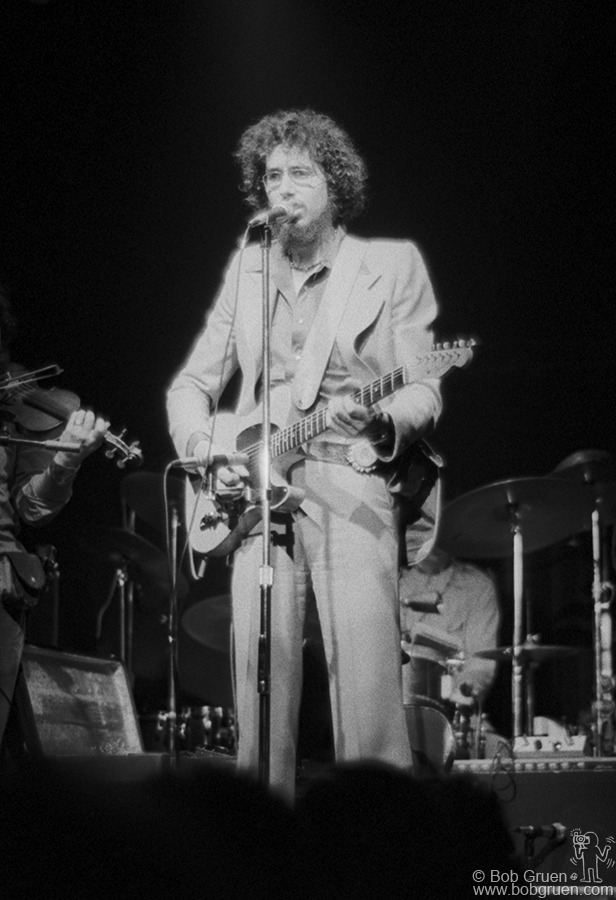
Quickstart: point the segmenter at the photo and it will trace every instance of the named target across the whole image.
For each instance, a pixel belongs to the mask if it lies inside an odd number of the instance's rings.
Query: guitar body
[[[250,485],[238,500],[236,493],[208,490],[201,477],[188,474],[185,495],[185,517],[193,551],[208,556],[226,556],[233,552],[258,524],[262,517],[260,502],[262,483],[260,467],[261,455],[253,454],[246,467],[235,467]],[[248,448],[260,445],[263,431],[262,423],[252,417],[244,419],[231,413],[220,413],[216,421],[216,443],[239,452],[245,452]],[[301,453],[289,453],[283,460],[272,460],[271,477],[271,510],[281,512],[290,512],[298,508],[303,499],[302,493],[287,483],[283,476],[293,464],[303,458]],[[271,425],[272,435],[279,431],[278,425]]]

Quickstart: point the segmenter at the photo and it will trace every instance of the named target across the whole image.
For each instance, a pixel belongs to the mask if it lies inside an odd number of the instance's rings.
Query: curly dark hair
[[[277,146],[299,148],[308,152],[312,160],[322,168],[327,180],[329,196],[334,210],[334,224],[345,223],[361,213],[365,205],[367,173],[365,164],[346,132],[329,117],[309,109],[281,111],[264,117],[244,131],[234,155],[240,166],[242,174],[242,189],[246,196],[246,203],[255,210],[268,204],[262,178],[265,172],[265,160]]]

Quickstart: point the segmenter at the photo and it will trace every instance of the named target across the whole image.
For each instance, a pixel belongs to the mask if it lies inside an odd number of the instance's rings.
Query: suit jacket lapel
[[[293,390],[293,400],[298,409],[307,410],[314,403],[341,321],[358,276],[369,243],[347,235],[340,245],[324,294],[304,347],[301,359],[294,379]]]

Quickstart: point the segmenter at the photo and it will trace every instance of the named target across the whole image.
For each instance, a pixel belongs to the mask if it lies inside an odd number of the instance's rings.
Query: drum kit
[[[578,651],[575,647],[542,645],[524,631],[525,554],[542,550],[583,532],[592,532],[592,571],[594,694],[591,705],[593,718],[591,741],[593,756],[614,754],[614,674],[612,658],[612,585],[609,580],[610,562],[605,551],[607,530],[616,523],[616,457],[600,450],[585,450],[568,457],[548,476],[512,479],[486,485],[461,496],[447,505],[443,511],[438,540],[440,546],[454,557],[481,560],[510,558],[513,562],[513,637],[511,645],[485,650],[476,656],[511,664],[512,732],[514,740],[534,735],[534,670],[547,661],[573,656]]]

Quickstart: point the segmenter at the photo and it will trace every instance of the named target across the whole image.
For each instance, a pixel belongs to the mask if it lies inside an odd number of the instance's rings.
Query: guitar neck
[[[370,408],[380,401],[408,384],[429,377],[440,377],[452,368],[466,365],[472,357],[475,340],[438,344],[424,356],[418,359],[413,366],[403,365],[354,392],[352,396],[355,401],[366,408]],[[328,428],[327,407],[322,407],[290,426],[274,433],[271,438],[271,456],[275,458],[296,449],[304,443],[316,437]],[[249,449],[249,453],[259,452],[262,444]]]
[[[272,437],[271,444],[271,453],[274,458],[296,449],[304,443],[316,437],[327,429],[327,407],[323,407],[310,414],[292,425],[275,433]],[[405,367],[403,366],[354,392],[352,396],[356,403],[368,408],[403,387],[405,383]]]

